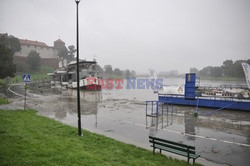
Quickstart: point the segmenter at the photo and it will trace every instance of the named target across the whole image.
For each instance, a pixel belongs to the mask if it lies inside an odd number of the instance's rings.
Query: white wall
[[[57,54],[58,52],[58,50],[57,50],[52,47],[45,47],[35,46],[37,47],[33,46],[21,45],[21,51],[20,51],[14,54],[17,56],[26,57],[29,55],[30,51],[34,50],[34,51],[38,52],[41,58],[58,58]]]

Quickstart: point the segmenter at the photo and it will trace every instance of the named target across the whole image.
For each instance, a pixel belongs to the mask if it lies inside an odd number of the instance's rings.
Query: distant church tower
[[[64,48],[65,48],[65,44],[61,39],[57,39],[59,40],[54,41],[54,49],[60,50]]]

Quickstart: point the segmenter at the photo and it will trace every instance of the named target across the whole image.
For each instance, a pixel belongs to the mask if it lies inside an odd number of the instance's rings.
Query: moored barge
[[[249,89],[245,91],[246,96],[241,95],[235,96],[235,94],[233,95],[222,95],[224,94],[218,92],[213,95],[203,95],[207,93],[201,93],[200,89],[199,91],[199,86],[196,85],[196,74],[194,73],[187,73],[186,76],[184,90],[184,94],[167,94],[159,93],[158,96],[158,101],[163,102],[171,102],[172,104],[179,105],[193,106],[200,107],[204,107],[222,109],[240,110],[245,111],[250,111],[250,100],[249,96],[247,96],[249,92]]]

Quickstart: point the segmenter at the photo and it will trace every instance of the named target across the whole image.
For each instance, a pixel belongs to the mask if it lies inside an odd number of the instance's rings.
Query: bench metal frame
[[[149,136],[149,142],[152,143],[151,147],[153,147],[153,154],[155,154],[155,149],[159,149],[161,154],[161,152],[162,150],[173,153],[183,156],[187,157],[187,162],[189,163],[190,158],[193,159],[193,163],[194,165],[195,161],[201,155],[196,154],[195,151],[195,147],[175,142],[169,141],[170,140],[165,140],[160,138]]]

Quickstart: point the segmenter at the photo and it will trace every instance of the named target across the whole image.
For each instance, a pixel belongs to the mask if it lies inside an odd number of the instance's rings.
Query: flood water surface
[[[250,161],[250,113],[231,110],[223,110],[204,116],[213,111],[213,109],[203,108],[198,109],[199,117],[194,117],[195,107],[174,106],[173,109],[163,111],[163,116],[151,117],[146,116],[145,103],[146,100],[157,100],[157,95],[148,89],[144,90],[134,89],[127,90],[127,89],[115,90],[89,91],[81,91],[81,113],[82,129],[94,132],[128,143],[145,148],[151,149],[148,137],[154,136],[173,141],[190,145],[196,147],[196,153],[200,154],[202,158],[218,163],[230,165],[247,165]],[[63,123],[77,127],[77,111],[76,90],[68,89],[62,89],[58,90],[49,88],[36,88],[29,89],[28,98],[28,107],[38,110],[39,114],[55,119]],[[196,161],[208,165],[215,165],[213,164],[204,162],[201,158]],[[186,158],[173,155],[169,153],[165,154],[186,160]]]

